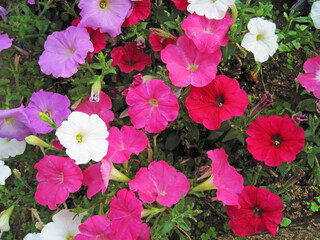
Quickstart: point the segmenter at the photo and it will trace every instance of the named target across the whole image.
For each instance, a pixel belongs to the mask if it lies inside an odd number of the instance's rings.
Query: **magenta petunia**
[[[168,165],[165,161],[162,160],[158,162],[154,161],[149,164],[148,168],[141,168],[136,175],[135,179],[129,182],[129,186],[131,190],[138,192],[140,198],[143,202],[150,203],[154,202],[157,199],[159,203],[165,206],[170,207],[175,204],[180,200],[182,193],[185,197],[188,192],[190,187],[190,183],[186,177],[183,173],[177,172],[175,168]]]
[[[273,115],[269,117],[262,116],[258,118],[253,122],[249,126],[248,130],[245,132],[250,136],[246,139],[248,150],[253,156],[256,160],[260,161],[264,161],[266,165],[273,167],[278,166],[284,161],[291,162],[295,159],[297,154],[303,149],[305,141],[305,134],[303,128],[296,126],[295,122],[287,115],[283,118],[279,116]]]
[[[211,167],[212,167],[213,182],[212,183],[217,189],[216,196],[218,200],[222,201],[223,205],[238,205],[238,196],[242,191],[244,187],[243,185],[244,183],[243,177],[228,163],[228,156],[223,149],[216,149],[213,151],[211,150],[207,152],[208,156],[212,161]]]
[[[33,4],[31,5],[35,4],[35,0],[29,0],[27,1],[29,4]]]
[[[152,47],[153,51],[160,51],[164,49],[167,45],[171,44],[175,44],[177,40],[177,36],[173,33],[170,33],[170,34],[172,37],[158,35],[156,31],[152,32],[151,30],[149,37],[149,40],[150,44]],[[163,31],[161,28],[160,31]],[[160,33],[161,35],[161,32]]]
[[[1,51],[10,47],[11,47],[13,39],[10,39],[8,36],[8,34],[0,34],[0,51]]]
[[[111,37],[115,37],[121,33],[121,25],[125,20],[132,10],[131,0],[80,0],[78,6],[81,10],[80,14],[82,18],[81,23],[83,26],[90,27],[94,29],[100,28],[100,31],[109,33]]]
[[[42,72],[48,75],[52,74],[55,77],[64,77],[66,78],[71,76],[77,72],[79,65],[84,63],[88,52],[93,52],[94,50],[92,42],[90,40],[90,36],[86,29],[87,28],[70,26],[65,31],[55,32],[53,34],[49,35],[44,45],[45,50],[39,58],[39,62],[40,68]]]
[[[51,155],[47,155],[37,163],[34,166],[38,171],[36,178],[39,183],[35,195],[35,200],[42,205],[48,205],[49,209],[53,210],[57,208],[56,204],[61,204],[68,198],[69,194],[78,191],[82,184],[83,175],[81,170],[78,165],[76,165],[72,159],[65,157],[55,156]]]
[[[61,126],[62,120],[64,118],[68,118],[71,112],[68,108],[70,105],[69,99],[65,96],[58,94],[59,93],[46,92],[41,89],[39,92],[33,93],[31,99],[30,97],[30,102],[25,110],[26,113],[30,121],[31,125],[35,130],[38,133],[44,134],[52,131],[54,129],[50,125],[39,118],[39,113],[44,113],[53,121],[59,126]]]
[[[30,121],[27,115],[23,106],[22,104],[19,108],[10,109],[6,110],[0,110],[0,137],[3,138],[14,139],[14,138],[20,141],[24,140],[28,135],[32,134],[36,134],[30,123]]]
[[[258,188],[251,185],[245,187],[242,192],[239,196],[239,202],[240,208],[237,206],[227,206],[227,213],[230,218],[229,225],[235,234],[239,235],[240,237],[249,236],[267,230],[273,236],[275,236],[277,231],[278,226],[281,222],[282,216],[282,211],[284,207],[281,198],[274,193],[270,193],[267,189],[263,188]]]
[[[197,123],[201,123],[207,128],[211,130],[218,129],[223,121],[230,119],[235,116],[240,116],[244,113],[249,101],[248,97],[244,90],[240,89],[239,82],[235,79],[231,79],[223,75],[219,75],[208,85],[204,87],[197,87],[191,86],[190,90],[189,95],[186,99],[185,103],[188,110],[190,118]]]
[[[298,76],[297,79],[305,89],[309,92],[313,92],[314,96],[319,99],[320,99],[320,55],[314,58],[310,58],[304,63],[303,68],[305,74],[301,75]]]
[[[174,121],[178,115],[179,109],[179,104],[177,99],[168,86],[164,84],[163,80],[154,79],[145,84],[140,85],[136,88],[130,91],[129,92],[126,98],[126,101],[129,106],[128,112],[130,119],[132,123],[136,129],[145,128],[146,131],[152,133],[156,133],[160,132],[164,130],[168,124],[168,121]]]
[[[140,19],[141,20],[144,20],[148,18],[150,14],[151,9],[151,5],[150,0],[140,0],[138,1],[132,1],[132,3],[134,6],[131,13],[129,17],[123,22],[122,27],[126,27],[134,25],[138,23]]]
[[[99,102],[91,102],[90,100],[90,96],[86,97],[85,102],[81,103],[75,110],[75,111],[79,111],[85,113],[89,115],[93,114],[97,114],[106,124],[108,128],[109,126],[109,122],[114,120],[114,116],[113,112],[110,110],[112,107],[112,103],[110,98],[108,95],[101,91],[99,97],[100,98]]]
[[[187,9],[187,5],[188,7],[189,3],[187,0],[172,0],[177,8],[178,9],[182,11],[186,11]]]
[[[169,77],[173,85],[180,87],[185,87],[191,84],[192,86],[201,87],[208,85],[216,76],[217,70],[217,66],[221,60],[222,54],[221,50],[219,49],[212,53],[200,52],[194,43],[185,35],[178,38],[176,46],[171,44],[161,51],[161,60],[166,63],[169,71]]]
[[[109,145],[108,152],[106,158],[111,159],[112,162],[117,163],[124,163],[129,160],[132,153],[138,154],[145,149],[149,141],[145,133],[141,131],[137,130],[133,127],[127,126],[122,126],[121,131],[116,127],[110,128],[109,133],[108,142],[109,140]]]
[[[194,13],[195,14],[189,14],[187,18],[183,22],[181,25],[182,29],[184,30],[187,37],[190,38],[201,52],[213,53],[221,46],[226,46],[229,39],[227,35],[229,28],[233,23],[233,19],[231,18],[229,13],[226,14],[222,20],[209,19],[204,16],[200,16]]]

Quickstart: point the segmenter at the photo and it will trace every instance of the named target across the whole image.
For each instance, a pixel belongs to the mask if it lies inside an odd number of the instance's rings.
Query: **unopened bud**
[[[273,102],[271,94],[267,93],[263,95],[263,96],[257,105],[251,110],[250,117],[252,118],[254,117],[264,109],[270,106]]]
[[[43,141],[43,140],[36,136],[32,135],[31,135],[27,137],[26,136],[25,141],[29,144],[37,146],[41,146],[49,148],[52,147],[47,143]]]
[[[292,118],[295,122],[299,124],[300,123],[306,121],[308,121],[308,118],[305,114],[297,113],[293,115]]]
[[[101,82],[102,81],[98,80],[97,81],[96,80],[92,86],[91,90],[91,94],[90,99],[89,97],[90,102],[99,102],[100,99],[99,98],[100,93],[101,89]]]
[[[316,106],[316,110],[320,115],[320,100],[318,100],[320,99],[316,100],[315,104]]]
[[[45,113],[41,112],[39,112],[39,118],[50,125],[52,127],[55,129],[58,128],[57,124],[51,120],[49,116]]]

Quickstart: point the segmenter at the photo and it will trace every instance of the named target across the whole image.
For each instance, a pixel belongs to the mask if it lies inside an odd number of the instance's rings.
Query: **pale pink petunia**
[[[169,71],[169,77],[172,82],[172,84],[178,87],[185,87],[191,84],[192,85],[198,87],[202,87],[208,85],[216,76],[217,70],[217,66],[221,60],[222,54],[221,50],[219,49],[212,53],[200,52],[193,42],[186,36],[180,36],[177,41],[177,45],[173,45],[171,44],[161,51],[161,60],[167,64],[167,68]]]
[[[0,34],[0,51],[1,51],[10,47],[11,47],[13,39],[10,39],[8,36],[8,34]]]
[[[212,19],[208,19],[203,16],[199,16],[195,13],[189,15],[183,22],[181,25],[182,29],[184,30],[187,37],[190,38],[201,52],[213,53],[221,46],[226,46],[229,39],[227,35],[229,28],[233,23],[233,19],[231,18],[229,13],[226,14],[223,19],[219,20]]]
[[[132,10],[131,0],[80,0],[78,6],[81,10],[80,14],[82,18],[81,23],[83,26],[90,27],[94,29],[100,28],[100,31],[109,33],[111,37],[115,37],[121,33],[121,25]]]
[[[136,88],[130,91],[129,92],[126,98],[126,101],[129,106],[128,112],[130,119],[132,123],[136,129],[143,128],[148,132],[155,133],[161,132],[165,129],[168,124],[168,121],[174,121],[178,115],[179,109],[179,104],[177,99],[175,95],[171,92],[169,87],[164,84],[162,80],[154,79],[145,84],[141,84]]]
[[[157,199],[159,203],[165,206],[170,207],[175,204],[180,200],[182,193],[185,197],[188,192],[190,187],[190,183],[186,177],[183,173],[177,172],[175,168],[168,165],[165,161],[162,160],[158,162],[151,162],[148,168],[141,168],[136,175],[135,179],[129,182],[130,189],[138,192],[140,198],[143,202],[150,203],[154,202]]]
[[[138,154],[145,149],[149,141],[145,133],[141,131],[137,130],[133,127],[127,126],[123,126],[121,131],[115,127],[110,128],[109,135],[108,139],[110,144],[106,158],[110,158],[112,162],[117,163],[123,163],[129,160],[132,153]]]
[[[213,182],[212,183],[217,189],[216,196],[218,200],[222,201],[223,205],[239,205],[238,201],[239,195],[242,191],[244,187],[244,181],[242,175],[239,174],[234,167],[230,166],[228,162],[228,156],[223,149],[216,149],[213,151],[211,150],[207,152],[208,156],[212,161],[211,167],[212,167]]]
[[[314,96],[319,99],[320,99],[320,55],[314,58],[310,58],[304,63],[303,68],[305,74],[302,75],[298,75],[297,79],[301,84],[308,92],[313,92]]]
[[[88,52],[93,52],[94,50],[92,42],[90,40],[90,36],[86,29],[87,28],[70,26],[66,30],[58,32],[54,32],[53,34],[49,35],[44,45],[45,50],[39,58],[39,62],[40,68],[42,72],[48,75],[52,74],[55,77],[70,77],[77,72],[79,65],[84,63]]]
[[[81,187],[82,183],[83,175],[81,170],[78,165],[76,165],[72,159],[65,157],[55,156],[51,155],[47,155],[37,163],[34,166],[38,171],[36,178],[39,183],[35,195],[35,200],[39,203],[43,205],[48,205],[49,209],[53,210],[57,208],[56,204],[61,204],[68,198],[69,194],[77,191]]]

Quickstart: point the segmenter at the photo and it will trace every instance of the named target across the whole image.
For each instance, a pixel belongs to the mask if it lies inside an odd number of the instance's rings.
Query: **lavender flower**
[[[7,19],[6,15],[8,14],[7,10],[1,6],[0,7],[0,16],[3,20],[5,23],[7,20]]]

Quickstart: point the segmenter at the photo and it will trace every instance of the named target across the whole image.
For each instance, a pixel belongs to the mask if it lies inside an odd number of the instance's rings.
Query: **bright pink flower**
[[[121,71],[127,73],[129,73],[134,70],[142,71],[145,67],[146,65],[150,67],[151,59],[151,55],[145,54],[143,50],[137,46],[135,42],[127,42],[125,46],[123,47],[115,47],[111,52],[111,57],[113,61],[112,60],[111,66],[115,66],[118,65]]]
[[[219,75],[208,85],[202,88],[191,86],[190,90],[189,95],[186,99],[185,103],[188,110],[190,118],[197,123],[201,123],[207,128],[211,130],[218,129],[223,121],[230,119],[234,116],[241,116],[244,112],[249,102],[248,97],[244,90],[240,89],[238,81],[234,79],[231,79],[223,75]]]
[[[81,27],[76,27],[70,26],[64,31],[59,32],[55,32],[49,36],[44,44],[45,51],[42,54],[39,59],[39,63],[41,71],[47,75],[51,74],[55,77],[64,77],[66,78],[71,76],[77,72],[79,65],[84,63],[88,52],[95,51],[91,42],[89,34],[85,28]]]
[[[151,9],[151,5],[150,0],[141,0],[137,1],[132,1],[132,2],[134,6],[132,11],[129,17],[127,18],[126,19],[122,25],[122,27],[126,27],[137,24],[140,21],[138,20],[143,20],[147,19],[150,14]]]
[[[82,18],[81,23],[83,26],[90,27],[94,29],[100,28],[100,31],[109,33],[111,37],[115,37],[121,33],[121,26],[127,16],[131,10],[132,6],[131,4],[131,0],[80,0],[78,6],[81,10],[80,14]]]
[[[173,85],[180,87],[185,87],[191,84],[192,85],[198,87],[202,87],[208,85],[216,76],[217,70],[217,66],[221,60],[222,54],[220,49],[217,49],[214,53],[199,52],[198,48],[194,45],[193,41],[186,36],[180,36],[177,41],[177,45],[173,45],[171,44],[161,51],[161,58],[163,62],[167,64],[167,67],[169,71],[169,77]]]
[[[128,92],[134,89],[138,86],[143,83],[146,83],[146,80],[144,79],[142,74],[140,73],[136,75],[135,74],[133,82],[130,84],[129,88],[125,89],[122,93],[122,95],[127,96]]]
[[[152,133],[156,133],[160,132],[164,130],[168,124],[168,121],[174,121],[178,115],[179,109],[179,104],[177,99],[175,95],[171,93],[170,88],[164,84],[162,80],[154,79],[145,84],[143,84],[134,89],[129,92],[126,98],[126,101],[129,106],[128,113],[130,117],[132,123],[136,129],[143,128],[148,132]]]
[[[145,133],[141,131],[137,130],[133,127],[127,126],[123,126],[121,131],[116,127],[112,127],[109,131],[109,135],[108,139],[109,143],[108,152],[106,158],[111,159],[112,162],[117,163],[123,163],[129,160],[132,153],[138,154],[145,149],[149,141]]]
[[[186,11],[187,9],[187,7],[189,4],[187,0],[172,0],[177,8],[178,9],[182,11]]]
[[[35,0],[29,0],[27,1],[29,4],[33,4],[31,5],[35,4]]]
[[[238,194],[242,193],[244,181],[242,176],[228,163],[228,156],[223,149],[216,149],[213,151],[211,150],[207,152],[208,156],[212,161],[211,168],[212,166],[213,184],[216,188],[217,186],[217,191],[216,195],[217,199],[223,202],[223,205],[238,205]]]
[[[229,25],[233,25],[233,20],[228,12],[222,20],[209,19],[204,16],[200,16],[194,13],[195,14],[189,14],[187,18],[183,22],[181,25],[182,29],[184,30],[187,37],[190,38],[201,52],[213,53],[221,46],[226,46],[228,42],[229,38],[228,39],[227,33],[229,29]]]
[[[237,206],[227,206],[227,213],[230,218],[229,225],[235,234],[239,235],[240,237],[249,236],[254,234],[259,233],[265,230],[269,231],[271,235],[276,236],[277,228],[281,221],[282,217],[282,211],[284,207],[281,198],[274,193],[270,193],[267,189],[263,188],[257,188],[251,185],[245,187],[242,192],[239,196],[239,200],[240,208]]]
[[[149,41],[152,47],[153,51],[160,51],[164,49],[167,45],[171,44],[175,44],[176,42],[176,35],[173,33],[169,33],[174,37],[167,37],[161,36],[152,32],[150,32],[149,39]]]
[[[305,73],[304,75],[298,75],[297,79],[301,84],[308,92],[313,92],[314,96],[319,99],[320,99],[320,55],[316,57],[308,59],[303,65],[303,69]]]
[[[35,195],[35,200],[39,203],[43,205],[48,205],[49,209],[53,210],[57,208],[56,204],[60,204],[64,202],[68,198],[69,194],[77,191],[81,187],[82,183],[83,175],[81,170],[78,165],[76,165],[72,159],[65,157],[47,155],[37,163],[34,166],[38,171],[36,178],[39,183]]]
[[[287,115],[284,118],[274,115],[267,118],[264,116],[260,117],[250,124],[248,129],[246,132],[249,136],[246,140],[248,146],[248,150],[253,156],[256,160],[260,161],[264,161],[266,165],[274,167],[280,165],[284,161],[291,162],[295,159],[297,154],[303,149],[305,140],[305,135],[304,130],[300,127],[296,126],[295,122]]]
[[[8,34],[0,34],[0,51],[1,51],[10,47],[11,47],[13,39],[10,39],[8,36]]]
[[[140,198],[143,202],[150,203],[154,202],[157,199],[159,203],[165,206],[170,207],[175,204],[180,200],[182,193],[185,197],[188,192],[190,187],[190,183],[186,177],[183,173],[177,172],[175,168],[168,165],[165,161],[162,160],[158,162],[151,162],[147,168],[141,168],[136,175],[135,179],[129,182],[129,186],[131,190],[138,192]]]
[[[79,111],[85,113],[89,115],[93,114],[97,114],[106,124],[108,128],[109,126],[109,122],[114,120],[114,116],[113,112],[110,110],[112,107],[112,103],[110,98],[108,95],[101,91],[99,97],[100,98],[99,102],[92,102],[89,100],[90,96],[86,96],[85,102],[81,103],[75,110],[75,111]]]

